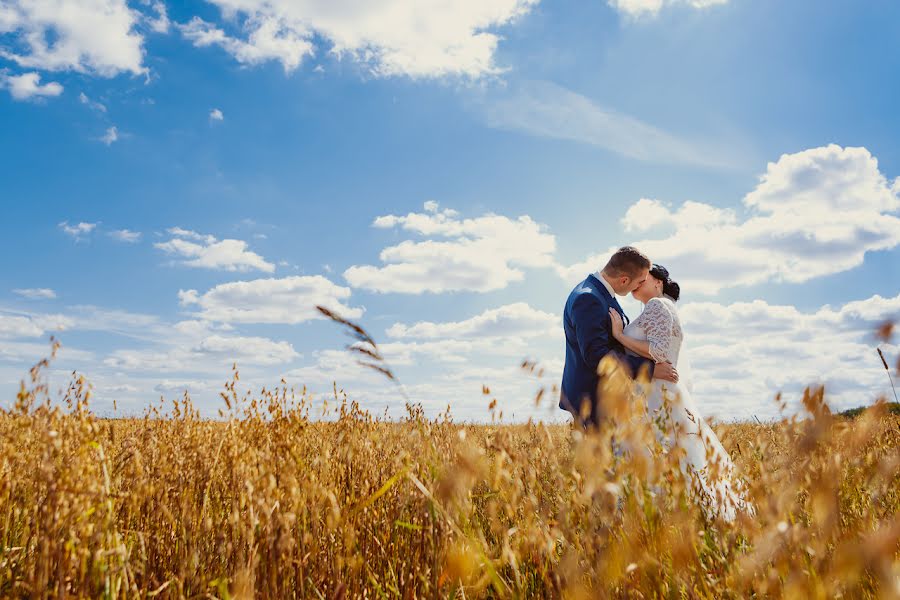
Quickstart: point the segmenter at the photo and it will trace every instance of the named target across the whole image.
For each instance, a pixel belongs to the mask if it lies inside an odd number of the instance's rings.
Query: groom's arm
[[[612,351],[612,338],[609,325],[609,319],[602,303],[594,296],[590,294],[582,294],[574,300],[572,307],[572,314],[577,342],[582,358],[587,365],[595,371],[603,357]]]
[[[573,303],[572,308],[577,340],[582,357],[586,364],[596,370],[603,357],[612,352],[627,369],[631,378],[637,378],[643,368],[648,368],[648,377],[652,379],[655,365],[653,361],[639,357],[628,355],[620,351],[620,347],[611,335],[608,309],[595,296],[588,294],[582,294]]]

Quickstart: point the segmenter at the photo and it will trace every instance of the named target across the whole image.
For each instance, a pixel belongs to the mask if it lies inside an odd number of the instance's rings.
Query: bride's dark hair
[[[680,287],[678,283],[671,279],[668,270],[664,267],[654,263],[649,271],[650,275],[663,282],[663,293],[677,302],[680,296]]]

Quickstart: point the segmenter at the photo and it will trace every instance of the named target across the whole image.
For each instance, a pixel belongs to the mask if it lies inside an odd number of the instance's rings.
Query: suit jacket
[[[647,365],[652,376],[654,363],[647,359],[626,354],[624,347],[612,337],[609,310],[611,306],[622,315],[624,323],[628,320],[617,300],[606,288],[596,275],[592,274],[573,289],[566,302],[563,318],[566,341],[566,352],[559,407],[574,414],[576,422],[586,425],[597,425],[602,418],[597,400],[599,381],[597,369],[601,359],[612,352],[622,363],[634,379],[643,365]],[[582,421],[581,410],[585,402],[589,402],[590,412],[586,419]]]

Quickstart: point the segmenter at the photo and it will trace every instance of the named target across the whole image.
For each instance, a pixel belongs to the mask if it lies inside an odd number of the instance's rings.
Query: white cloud
[[[744,198],[747,215],[741,219],[734,211],[696,202],[685,202],[676,209],[656,200],[641,199],[627,211],[622,223],[625,231],[646,233],[660,229],[661,235],[633,242],[654,260],[665,265],[674,279],[682,283],[682,293],[714,293],[723,288],[757,284],[769,281],[805,282],[811,279],[845,271],[861,265],[867,252],[892,249],[900,245],[900,183],[891,184],[879,170],[877,160],[864,148],[846,148],[831,145],[782,156],[777,162],[769,164],[757,187]],[[560,268],[561,275],[570,280],[581,278],[604,263],[609,250],[576,265]]]
[[[129,8],[124,0],[8,0],[0,10],[0,34],[13,34],[0,43],[0,56],[23,67],[52,71],[69,70],[109,77],[125,72],[140,74],[146,71],[143,65],[143,37],[134,29],[141,14]]]
[[[60,95],[63,91],[63,86],[56,82],[51,82],[41,85],[40,82],[41,77],[39,73],[35,72],[29,72],[18,75],[5,75],[0,72],[0,87],[6,87],[9,91],[12,97],[17,100],[26,100],[37,97],[55,97]]]
[[[47,332],[65,331],[75,324],[70,318],[59,314],[51,315],[5,314],[0,311],[0,338],[9,339],[42,337]]]
[[[527,337],[541,335],[554,336],[561,327],[561,316],[534,309],[525,303],[520,302],[486,310],[480,314],[462,321],[438,323],[421,321],[411,325],[396,323],[387,330],[387,335],[393,338],[408,339],[428,339],[451,338],[480,339],[486,337],[508,336]]]
[[[555,355],[563,343],[562,316],[536,309],[525,303],[514,303],[485,310],[479,314],[459,321],[437,322],[419,322],[412,324],[395,323],[386,332],[388,337],[397,340],[379,344],[379,349],[391,365],[436,366],[443,377],[453,379],[474,371],[503,369],[518,366],[523,358]]]
[[[397,323],[388,329],[387,335],[397,340],[380,343],[378,349],[401,383],[404,391],[412,402],[421,402],[430,415],[444,410],[449,403],[456,417],[484,420],[489,417],[486,407],[491,398],[498,398],[508,417],[513,412],[521,419],[535,417],[564,421],[565,415],[556,408],[556,401],[548,392],[543,406],[534,406],[535,393],[540,385],[550,386],[558,382],[562,369],[561,361],[554,358],[540,362],[544,371],[541,381],[527,374],[520,367],[523,358],[555,357],[562,346],[562,330],[560,317],[530,307],[526,304],[517,303],[492,309],[456,322],[421,322],[413,324]],[[332,381],[371,410],[384,409],[395,418],[402,415],[402,406],[397,400],[397,388],[382,375],[357,364],[354,354],[341,350],[324,350],[313,353],[310,364],[291,369],[283,374],[288,381],[309,386],[319,393],[330,393]],[[490,386],[490,396],[484,396],[482,385]]]
[[[171,24],[167,12],[165,4],[160,0],[142,0],[142,4],[150,7],[156,13],[155,16],[143,15],[145,21],[153,32],[163,34],[168,33]]]
[[[320,317],[315,305],[322,305],[347,318],[359,318],[363,311],[345,304],[351,293],[349,288],[338,286],[323,276],[292,276],[278,279],[274,278],[230,282],[218,285],[201,295],[195,290],[181,290],[178,295],[182,306],[196,305],[200,311],[196,316],[208,320],[229,323],[273,323],[296,324]]]
[[[718,148],[681,138],[633,117],[594,103],[591,99],[553,83],[544,81],[531,81],[508,88],[488,90],[473,103],[473,107],[490,127],[529,134],[534,136],[566,140],[593,145],[633,159],[666,163],[679,163],[715,166],[727,166],[733,163],[734,148]]]
[[[30,299],[55,299],[57,296],[54,290],[49,288],[18,288],[13,290],[14,293],[20,296]]]
[[[212,121],[224,121],[224,116],[221,110],[217,108],[213,108],[209,114],[209,119]]]
[[[91,234],[99,223],[81,222],[71,226],[66,220],[57,225],[63,232],[72,237],[77,241]]]
[[[99,331],[129,338],[139,343],[139,347],[114,351],[102,364],[107,367],[138,372],[169,371],[202,371],[220,375],[235,361],[249,365],[284,365],[299,356],[290,343],[257,336],[232,335],[230,325],[201,320],[181,321],[173,324],[164,322],[157,316],[89,306],[68,307],[67,314],[49,314],[0,311],[0,339],[25,339],[39,337],[51,332],[68,331]]]
[[[292,382],[297,382],[301,385],[326,387],[337,381],[339,386],[349,385],[372,390],[385,386],[386,380],[383,375],[365,367],[360,366],[355,358],[348,352],[344,350],[320,350],[313,353],[314,362],[308,365],[289,369],[279,375]]]
[[[350,286],[381,292],[393,292],[419,294],[427,292],[466,291],[486,292],[504,288],[510,283],[523,280],[524,274],[520,267],[552,267],[556,238],[528,216],[521,216],[514,220],[503,216],[489,214],[471,219],[460,219],[454,210],[438,211],[436,203],[427,203],[425,213],[410,213],[405,216],[390,215],[378,217],[373,224],[376,228],[399,228],[423,236],[444,238],[419,241],[407,240],[384,249],[379,256],[386,265],[382,267],[368,265],[352,266],[343,273]]]
[[[69,335],[61,336],[63,348],[52,369],[45,373],[56,383],[64,385],[74,368],[86,375],[95,388],[95,406],[110,407],[113,399],[119,400],[119,407],[129,413],[139,413],[166,385],[194,381],[203,376],[202,385],[181,387],[201,395],[197,399],[205,414],[214,414],[209,408],[216,405],[215,390],[228,375],[233,363],[238,363],[245,386],[252,381],[257,390],[263,385],[271,385],[274,377],[273,369],[287,367],[300,356],[290,343],[253,335],[231,334],[231,326],[198,320],[168,323],[155,316],[89,306],[69,307],[67,315],[0,311],[0,382],[11,388],[35,361],[49,355],[50,345],[35,340],[52,332],[65,330],[78,332],[101,331],[129,338],[130,346],[107,352],[105,357],[97,357],[92,353],[73,349],[68,345]],[[1,379],[9,371],[1,363],[18,364],[14,378]],[[186,379],[160,381],[162,375],[172,373]],[[254,380],[253,375],[269,375]]]
[[[109,233],[110,237],[119,241],[127,243],[135,243],[139,242],[142,236],[141,232],[132,231],[127,229],[123,229],[119,230],[114,230]]]
[[[109,368],[148,372],[206,372],[214,374],[222,373],[232,364],[266,366],[287,364],[299,356],[290,343],[260,337],[252,337],[213,335],[200,340],[197,344],[189,348],[171,347],[156,349],[128,349],[115,351],[102,362]]]
[[[246,241],[231,239],[217,240],[214,236],[201,234],[175,227],[167,230],[174,238],[166,242],[155,243],[154,247],[182,259],[177,263],[190,267],[236,271],[258,270],[269,273],[275,271],[275,266],[256,253],[249,250]]]
[[[412,402],[421,403],[429,415],[435,415],[450,406],[455,417],[467,420],[489,420],[487,405],[492,398],[499,398],[508,415],[515,411],[522,421],[530,416],[561,421],[566,418],[556,407],[555,402],[545,401],[542,407],[536,407],[533,402],[538,382],[524,373],[520,367],[521,354],[510,353],[504,356],[484,354],[481,345],[475,350],[479,359],[493,365],[473,367],[471,343],[460,361],[455,355],[442,355],[441,351],[454,345],[441,342],[430,342],[424,345],[407,345],[402,351],[394,348],[392,344],[380,345],[379,349],[387,356],[389,365],[399,376],[400,388]],[[333,382],[369,411],[384,412],[395,419],[404,415],[403,400],[396,385],[381,374],[358,364],[354,356],[343,350],[325,350],[314,353],[312,364],[290,369],[281,374],[290,384],[307,386],[312,393],[331,398]],[[491,396],[483,395],[483,385],[490,386]]]
[[[540,359],[544,366],[553,365],[546,374],[555,384],[561,375],[562,364],[553,359],[564,345],[561,316],[535,309],[524,303],[515,303],[487,310],[463,320],[452,322],[419,322],[411,325],[396,323],[385,332],[389,337],[398,340],[379,344],[379,349],[390,366],[408,367],[415,370],[411,390],[425,381],[441,382],[441,392],[428,388],[438,396],[424,399],[426,403],[470,396],[480,391],[480,383],[506,388],[506,401],[526,407],[532,397],[534,381],[525,376],[518,367],[524,358]],[[428,374],[422,378],[420,370]]]
[[[277,60],[281,62],[286,73],[295,70],[299,65],[304,57],[313,54],[313,44],[304,35],[284,26],[277,17],[259,19],[248,23],[248,37],[246,41],[227,35],[225,31],[195,16],[190,22],[181,26],[182,33],[198,47],[205,47],[215,45],[220,46],[242,64],[255,65],[271,60]]]
[[[171,337],[171,330],[158,316],[144,313],[139,313],[117,309],[105,308],[92,305],[77,305],[68,308],[69,316],[74,322],[73,328],[83,331],[97,331],[110,333],[138,340],[152,340]]]
[[[44,343],[4,340],[0,347],[0,362],[5,362],[23,367],[19,369],[14,380],[17,388],[19,383],[27,372],[28,367],[40,360],[49,357],[51,348],[49,343]],[[92,363],[95,359],[95,355],[91,352],[64,346],[57,352],[57,361],[64,360],[73,365],[82,365]],[[72,371],[68,371],[65,376],[70,376]]]
[[[218,377],[226,375],[233,363],[237,362],[241,366],[268,367],[287,364],[300,356],[290,343],[257,336],[236,334],[230,325],[203,320],[185,320],[170,324],[152,315],[143,315],[93,307],[75,307],[73,330],[98,330],[118,334],[132,339],[136,344],[110,352],[102,362],[95,365],[103,376],[111,372],[129,375],[129,382],[140,383],[144,393],[158,383],[159,373],[201,373]]]
[[[0,337],[5,338],[29,338],[38,337],[42,335],[44,331],[39,325],[29,318],[20,316],[8,315],[0,314]]]
[[[81,331],[95,331],[109,333],[144,341],[165,341],[173,338],[173,327],[154,315],[100,307],[89,305],[75,305],[66,308],[66,314],[53,314],[25,311],[13,311],[0,308],[0,317],[5,313],[12,317],[24,319],[39,329],[41,335],[45,332],[74,330]],[[47,292],[55,294],[52,290],[24,290],[34,295],[39,292],[51,297]],[[223,329],[209,326],[204,331],[207,335],[214,330],[219,331]],[[181,333],[177,324],[174,331]],[[184,339],[178,338],[179,343]]]
[[[704,416],[716,414],[720,417],[749,419],[753,415],[774,416],[777,408],[771,401],[777,391],[783,391],[793,410],[799,409],[800,394],[807,385],[824,383],[829,401],[838,409],[870,404],[877,396],[888,393],[886,375],[876,352],[873,332],[882,321],[900,318],[900,295],[886,299],[876,295],[865,300],[850,302],[838,307],[824,306],[809,313],[788,305],[772,305],[762,300],[725,305],[709,302],[690,303],[681,308],[680,313],[691,360],[695,386],[694,395]],[[884,345],[891,359],[897,361],[898,346]]]
[[[107,111],[106,106],[99,102],[91,100],[83,91],[79,95],[79,99],[80,103],[85,105],[94,110],[105,113]]]
[[[256,364],[270,365],[287,363],[298,356],[291,344],[281,341],[275,341],[261,337],[249,337],[214,335],[204,339],[194,349],[195,351],[208,354],[213,354],[224,357],[230,360],[236,360],[232,357],[243,356],[244,360]]]
[[[136,386],[129,384],[112,384],[114,385],[99,386],[95,385],[95,389],[101,389],[106,392],[111,393],[128,393],[132,394],[137,392],[140,390]]]
[[[111,125],[106,131],[98,140],[108,146],[117,141],[118,141],[119,137],[117,127]]]
[[[538,0],[462,0],[452,3],[435,0],[382,0],[375,2],[343,4],[322,0],[211,0],[241,33],[233,36],[212,24],[195,17],[181,29],[197,46],[219,45],[243,64],[255,64],[269,60],[279,60],[287,72],[296,69],[305,58],[323,49],[315,44],[321,39],[329,52],[341,58],[348,57],[366,66],[377,76],[438,77],[452,75],[476,77],[500,72],[494,61],[494,53],[500,37],[494,30],[510,23],[529,12]]]
[[[495,364],[499,359],[508,364],[518,364],[523,357],[535,355],[539,350],[529,339],[528,334],[520,336],[512,335],[477,338],[471,337],[432,339],[390,342],[379,344],[379,348],[388,362],[393,365],[421,365],[429,362],[442,365],[445,370],[452,365],[456,368],[473,364]],[[559,342],[561,335],[554,335],[547,338]],[[558,349],[558,343],[553,347]]]
[[[176,380],[164,379],[153,387],[153,390],[161,394],[183,394],[185,391],[192,395],[217,389],[218,385],[210,381],[196,380]]]
[[[664,6],[672,6],[679,5],[688,6],[697,9],[701,9],[725,4],[730,0],[607,0],[610,6],[628,17],[632,18],[651,17],[656,15],[662,10]]]
[[[166,230],[170,235],[190,239],[207,244],[215,243],[216,239],[214,236],[206,234],[200,234],[192,230],[187,230],[180,227],[173,227]]]

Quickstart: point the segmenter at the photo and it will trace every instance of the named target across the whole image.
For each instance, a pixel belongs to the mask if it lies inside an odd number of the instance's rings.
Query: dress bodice
[[[650,299],[643,312],[626,326],[624,333],[629,337],[648,341],[650,354],[656,362],[669,362],[676,367],[683,339],[683,332],[674,302],[670,299],[664,296]]]

